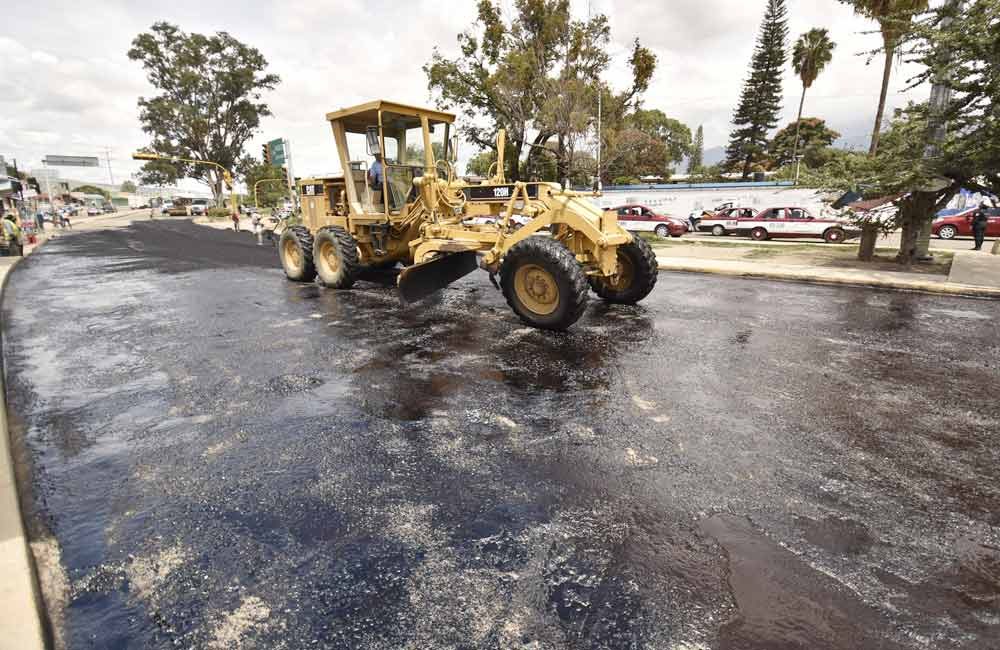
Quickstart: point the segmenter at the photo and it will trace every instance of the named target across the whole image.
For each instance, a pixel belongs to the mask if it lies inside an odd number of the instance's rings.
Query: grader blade
[[[398,289],[403,300],[407,302],[414,302],[429,296],[468,274],[478,268],[476,252],[471,251],[450,253],[426,262],[407,267],[398,275]]]

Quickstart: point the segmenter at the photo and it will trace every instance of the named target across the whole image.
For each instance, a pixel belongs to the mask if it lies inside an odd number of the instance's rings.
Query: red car
[[[664,238],[668,236],[675,237],[680,237],[688,231],[688,225],[684,220],[666,215],[659,215],[645,205],[631,204],[608,209],[617,213],[619,223],[622,227],[631,232],[654,232],[658,236]]]
[[[932,224],[932,234],[942,239],[952,239],[958,236],[972,236],[972,219],[978,208],[974,207],[963,210],[947,210],[940,212]],[[1000,208],[987,208],[988,219],[986,236],[993,237],[1000,237]]]

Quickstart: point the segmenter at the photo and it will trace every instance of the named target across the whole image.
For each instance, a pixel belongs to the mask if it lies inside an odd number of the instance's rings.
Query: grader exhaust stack
[[[421,300],[480,267],[496,277],[509,305],[527,324],[546,329],[567,329],[584,313],[590,289],[608,302],[632,304],[644,299],[654,288],[657,277],[655,256],[647,243],[619,227],[616,214],[598,209],[585,194],[564,190],[554,183],[507,183],[504,172],[505,133],[498,134],[496,169],[484,184],[470,184],[456,178],[454,142],[450,136],[454,115],[381,100],[327,114],[344,174],[300,181],[304,223],[286,230],[279,241],[280,258],[289,280],[317,282],[333,289],[349,289],[366,269],[404,264],[398,278],[400,294],[407,301]]]

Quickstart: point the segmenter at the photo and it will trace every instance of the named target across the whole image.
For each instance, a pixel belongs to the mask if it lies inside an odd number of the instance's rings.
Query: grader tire
[[[283,231],[278,243],[279,257],[288,279],[298,282],[311,282],[316,276],[316,271],[313,261],[313,236],[305,226],[291,226]]]
[[[586,275],[573,254],[559,242],[550,238],[532,236],[514,245],[506,255],[500,269],[501,286],[507,302],[516,314],[529,325],[547,330],[565,330],[575,323],[584,312],[588,299]]]
[[[349,289],[357,279],[363,268],[359,261],[357,241],[350,234],[340,227],[328,226],[317,231],[313,247],[313,257],[315,261],[318,282],[325,287],[337,289]]]
[[[646,240],[636,236],[631,243],[617,247],[620,272],[618,280],[613,283],[604,277],[594,276],[589,277],[590,286],[596,294],[608,302],[619,304],[635,304],[647,296],[654,288],[658,279],[658,266],[655,254]]]

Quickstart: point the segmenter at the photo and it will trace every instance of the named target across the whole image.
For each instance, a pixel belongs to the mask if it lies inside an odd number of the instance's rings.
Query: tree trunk
[[[742,174],[742,180],[747,180],[750,176],[751,167],[752,161],[752,154],[748,154],[745,161]]]
[[[862,229],[858,255],[858,260],[867,262],[873,260],[878,237],[878,229],[873,225],[864,225]]]
[[[885,48],[885,59],[881,91],[880,98],[871,139],[870,154],[874,156],[877,152],[880,136],[881,127],[884,113],[888,90],[891,75],[892,61],[894,55],[895,47],[886,43]]]
[[[514,146],[508,148],[505,152],[505,172],[507,183],[513,183],[520,180],[519,169],[519,163],[522,150],[524,145],[523,140],[518,140],[515,144],[514,140],[510,143]]]
[[[934,209],[936,202],[936,194],[931,192],[915,192],[901,205],[901,212],[903,224],[903,231],[897,260],[909,269],[912,265],[917,254],[917,239],[921,226],[924,221],[933,217]]]
[[[804,101],[807,88],[804,83],[802,92],[796,125],[795,139],[793,147],[792,163],[797,165],[797,154],[799,142],[801,122],[804,105]]]

